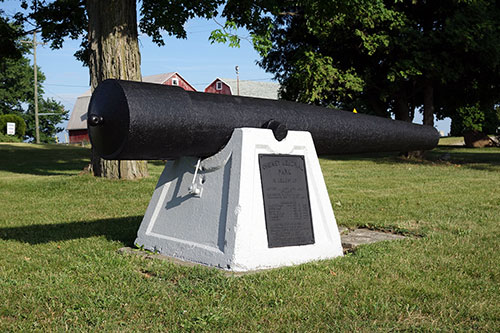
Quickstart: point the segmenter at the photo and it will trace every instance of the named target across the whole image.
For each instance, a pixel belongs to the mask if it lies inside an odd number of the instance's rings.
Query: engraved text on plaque
[[[266,225],[268,241],[268,248],[314,244],[314,236],[312,224],[311,212],[305,165],[304,156],[298,155],[259,154],[259,163],[261,178]]]

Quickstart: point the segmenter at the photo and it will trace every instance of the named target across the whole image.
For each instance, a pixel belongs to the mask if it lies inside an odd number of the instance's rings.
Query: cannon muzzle
[[[396,151],[429,150],[437,145],[439,134],[435,128],[396,120],[286,101],[278,101],[245,97],[193,92],[188,92],[179,87],[119,80],[106,80],[95,89],[90,102],[88,112],[88,127],[91,143],[96,152],[105,159],[138,160],[175,159],[184,156],[206,157],[217,153],[228,141],[234,129],[242,127],[272,128],[278,141],[286,137],[286,130],[309,131],[312,135],[317,152],[320,155],[344,153],[354,153]]]

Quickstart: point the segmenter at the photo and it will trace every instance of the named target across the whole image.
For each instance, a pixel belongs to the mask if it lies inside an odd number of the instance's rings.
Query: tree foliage
[[[0,44],[3,47],[0,47],[0,59],[4,59],[8,58],[13,59],[18,59],[22,56],[23,50],[22,46],[19,42],[19,38],[22,34],[22,31],[19,26],[9,20],[5,15],[4,11],[0,9]]]
[[[395,11],[387,9],[382,1],[301,1],[293,3],[282,1],[261,1],[256,3],[236,4],[230,1],[223,12],[230,20],[234,20],[238,26],[246,26],[255,35],[269,35],[271,45],[263,45],[262,40],[256,45],[264,56],[260,62],[262,67],[275,75],[282,85],[282,97],[303,102],[311,102],[316,104],[337,106],[353,102],[364,92],[371,89],[367,84],[370,80],[380,76],[381,69],[370,71],[370,63],[375,70],[379,66],[377,59],[386,54],[389,41],[389,32],[403,24],[403,18]]]
[[[20,41],[23,32],[20,26],[6,17],[4,11],[0,10],[0,40],[2,47],[0,47],[0,115],[4,114],[17,113],[22,112],[22,104],[27,103],[33,99],[33,68],[30,66],[29,61],[25,56],[28,51],[27,46]],[[40,77],[43,79],[43,74],[39,72]]]
[[[26,121],[27,129],[24,139],[32,141],[35,137],[34,104],[34,70],[30,63],[29,59],[24,56],[18,59],[4,58],[0,59],[0,114],[12,114],[20,116]],[[37,68],[38,99],[39,113],[56,113],[51,115],[39,115],[40,140],[45,143],[54,142],[56,134],[64,130],[63,128],[56,126],[63,121],[68,119],[68,113],[60,103],[52,99],[43,97],[43,84],[45,77],[40,68]]]
[[[69,0],[39,1],[35,7],[35,1],[22,0],[23,8],[30,9],[30,13],[23,19],[33,19],[41,29],[43,41],[50,43],[51,48],[56,49],[61,48],[65,38],[82,39],[81,48],[75,53],[76,57],[86,65],[89,65],[89,51],[88,30],[89,26],[86,0]],[[159,46],[166,45],[162,33],[179,38],[186,38],[185,23],[193,17],[212,18],[217,15],[218,6],[225,2],[221,0],[189,1],[144,0],[140,2],[140,13],[139,28],[141,32],[149,36]],[[111,0],[107,6],[113,6]]]
[[[217,16],[217,7],[225,2],[222,0],[186,1],[154,0],[143,0],[140,10],[141,16],[139,24],[140,30],[152,38],[154,42],[160,45],[165,45],[164,39],[161,32],[164,31],[170,36],[174,36],[178,38],[187,38],[187,34],[185,30],[185,23],[190,19],[195,17],[210,18]]]
[[[9,58],[0,58],[0,114],[21,113],[23,112],[23,104],[33,102],[34,94],[34,71],[30,63],[29,59],[23,56],[23,57],[17,59]],[[42,83],[45,77],[42,72],[38,69],[38,88],[41,94],[43,93]]]
[[[7,115],[13,117],[18,116],[25,120],[16,127],[20,130],[23,129],[21,139],[33,140],[35,136],[34,105],[34,68],[30,65],[28,45],[21,43],[22,33],[20,26],[14,23],[9,21],[4,17],[0,17],[0,22],[7,22],[9,28],[2,27],[2,23],[0,23],[0,30],[10,29],[10,34],[1,36],[2,38],[10,48],[10,50],[1,49],[5,52],[0,58],[0,115]],[[55,113],[48,116],[43,115],[39,117],[40,122],[41,142],[55,142],[55,135],[64,129],[57,126],[61,122],[68,119],[67,115],[68,113],[61,104],[52,99],[43,99],[43,83],[46,77],[41,70],[37,68],[38,101],[40,113]]]
[[[61,132],[65,129],[59,126],[63,121],[68,120],[68,116],[69,112],[57,101],[51,98],[45,98],[47,99],[40,98],[38,103],[40,116],[39,117],[39,134],[41,143],[56,143],[56,134]],[[35,138],[35,121],[34,104],[32,103],[28,106],[28,110],[23,114],[23,117],[26,122],[26,139],[33,142]]]
[[[212,41],[224,41],[221,36],[231,34],[230,27],[247,27],[253,35],[262,37],[254,45],[263,56],[259,64],[275,76],[282,85],[282,98],[325,105],[344,106],[355,106],[358,110],[384,115],[390,110],[398,119],[411,120],[416,109],[424,109],[424,121],[431,125],[435,114],[441,118],[447,116],[457,117],[458,108],[479,103],[485,108],[491,109],[500,99],[500,6],[498,1],[490,0],[467,1],[459,0],[427,1],[423,0],[407,1],[360,0],[308,1],[261,0],[252,2],[228,1],[223,14],[229,21],[226,32],[221,30],[212,35]],[[261,43],[264,36],[269,36],[269,43]]]
[[[479,103],[471,106],[466,106],[458,108],[451,127],[451,135],[456,136],[460,136],[468,132],[480,132],[488,134],[500,134],[498,131],[500,127],[500,107],[497,106],[495,109],[481,109]]]

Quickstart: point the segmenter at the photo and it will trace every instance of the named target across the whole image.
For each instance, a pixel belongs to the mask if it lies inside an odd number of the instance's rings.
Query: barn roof
[[[184,78],[177,72],[170,72],[168,73],[158,74],[154,75],[146,76],[143,77],[143,82],[162,84],[172,77],[172,76],[176,75],[179,77],[196,92],[196,88],[195,88]]]
[[[266,82],[246,80],[239,80],[240,92],[240,96],[252,97],[278,100],[278,93],[280,85],[274,82]],[[236,96],[237,92],[237,79],[220,78],[215,79],[219,80],[227,84],[231,89],[231,93]]]
[[[91,93],[90,89],[83,94],[78,97],[76,101],[67,126],[67,130],[76,130],[87,129],[87,114],[88,106],[90,101]],[[183,79],[186,83],[192,87],[179,73],[175,72],[166,73],[153,75],[143,77],[143,82],[147,82],[151,83],[162,84],[172,77],[175,74]],[[193,87],[194,91],[196,89]]]
[[[147,82],[152,83],[162,84],[170,78],[175,74],[179,75],[178,73],[174,72],[170,72],[166,73],[153,75],[143,77],[143,82]]]
[[[87,128],[87,114],[88,106],[90,101],[91,93],[90,89],[85,92],[85,93],[78,97],[76,101],[67,126],[67,130],[78,130]]]

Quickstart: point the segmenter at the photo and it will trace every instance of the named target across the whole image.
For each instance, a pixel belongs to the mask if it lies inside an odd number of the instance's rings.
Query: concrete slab
[[[375,243],[381,241],[405,239],[405,236],[384,232],[371,230],[364,228],[353,230],[352,230],[342,226],[338,227],[344,252],[351,251],[360,245]],[[133,249],[129,247],[125,247],[118,250],[119,253],[124,254],[141,256],[146,259],[158,259],[171,262],[180,265],[188,267],[193,267],[202,264],[185,261],[169,256],[149,251],[144,251],[137,249]],[[256,273],[266,270],[251,270],[253,271],[242,272],[222,271],[229,276],[238,276]]]
[[[340,230],[341,235],[342,245],[345,251],[349,251],[355,248],[360,245],[373,243],[381,241],[391,240],[395,240],[404,239],[405,237],[401,235],[371,230],[362,228],[347,232]]]
[[[341,236],[346,235],[351,231],[346,227],[340,226],[339,227],[338,226],[339,232]]]

